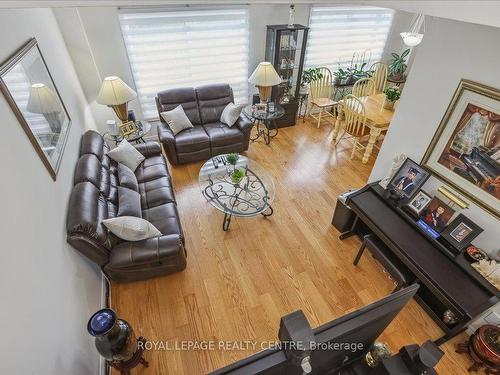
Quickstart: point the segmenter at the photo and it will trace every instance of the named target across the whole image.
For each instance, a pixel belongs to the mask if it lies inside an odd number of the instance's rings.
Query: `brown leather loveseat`
[[[179,88],[162,91],[157,94],[156,102],[161,122],[158,127],[158,135],[170,163],[175,165],[208,159],[213,156],[225,153],[240,152],[247,150],[249,146],[250,134],[253,124],[247,117],[242,114],[234,125],[230,127],[220,122],[221,113],[228,103],[233,102],[233,93],[231,87],[227,84],[213,84],[192,88]],[[175,135],[160,115],[161,112],[172,110],[180,104],[194,127],[182,131]]]
[[[137,178],[141,199],[142,217],[150,222],[161,232],[162,236],[134,242],[123,241],[111,233],[102,223],[104,219],[115,217],[118,211],[118,191],[117,163],[107,155],[109,148],[100,134],[94,131],[88,131],[82,137],[80,147],[80,156],[75,169],[74,178],[74,186],[71,194],[67,218],[67,241],[76,249],[99,265],[111,279],[119,282],[139,280],[163,275],[182,270],[186,267],[186,252],[184,246],[184,239],[171,180],[166,161],[162,154],[160,145],[154,141],[135,146],[146,158],[136,169],[135,174]]]

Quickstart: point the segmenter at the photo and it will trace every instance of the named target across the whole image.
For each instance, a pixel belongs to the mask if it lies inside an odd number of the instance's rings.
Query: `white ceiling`
[[[403,0],[357,0],[353,1],[345,0],[293,0],[297,4],[304,3],[325,4],[348,3],[367,4],[396,9],[413,13],[422,13],[427,15],[486,25],[500,28],[500,1],[474,0]],[[145,6],[180,5],[191,4],[195,5],[254,4],[264,3],[289,4],[292,0],[230,0],[217,0],[213,1],[199,0],[85,0],[0,0],[0,8],[41,7],[53,7],[120,6]]]

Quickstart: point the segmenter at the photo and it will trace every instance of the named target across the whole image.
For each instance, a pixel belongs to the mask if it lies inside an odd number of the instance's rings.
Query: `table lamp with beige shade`
[[[280,84],[282,80],[270,62],[261,62],[257,67],[250,77],[248,81],[254,84],[258,89],[261,103],[266,103],[270,99],[272,87]]]
[[[129,102],[137,97],[137,93],[126,84],[117,76],[111,76],[104,78],[100,91],[96,100],[100,104],[107,105],[113,109],[117,117],[123,122],[127,122],[128,118],[128,111],[127,107]]]
[[[42,114],[47,121],[51,129],[55,133],[60,133],[62,126],[62,120],[60,116],[62,108],[56,93],[49,87],[42,83],[34,83],[30,89],[30,93],[26,109],[32,113]]]

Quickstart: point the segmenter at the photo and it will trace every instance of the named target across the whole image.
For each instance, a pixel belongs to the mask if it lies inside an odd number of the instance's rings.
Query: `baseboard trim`
[[[101,308],[109,308],[110,306],[111,285],[106,276],[102,271],[101,276]],[[110,375],[110,367],[102,356],[100,356],[99,375]]]

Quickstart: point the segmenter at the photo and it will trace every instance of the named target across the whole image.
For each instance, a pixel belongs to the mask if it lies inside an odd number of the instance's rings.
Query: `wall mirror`
[[[69,132],[71,121],[44,60],[36,40],[32,38],[0,66],[0,88],[20,123],[53,179],[55,180]]]

